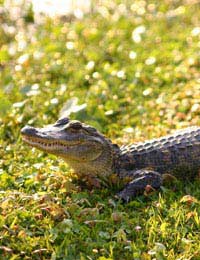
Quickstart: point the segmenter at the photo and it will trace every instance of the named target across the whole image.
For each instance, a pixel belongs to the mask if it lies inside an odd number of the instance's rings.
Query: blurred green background
[[[71,14],[59,16],[53,13],[51,17],[34,13],[35,5],[23,0],[18,6],[11,1],[0,1],[0,162],[0,211],[0,259],[125,259],[199,259],[199,215],[198,211],[199,183],[184,185],[179,183],[180,188],[174,192],[170,189],[164,189],[161,195],[156,194],[151,198],[140,198],[124,206],[111,199],[116,187],[108,187],[92,193],[86,190],[81,191],[78,185],[71,182],[72,175],[66,164],[52,157],[23,145],[20,136],[20,129],[26,124],[38,126],[54,122],[61,115],[66,115],[93,125],[116,142],[123,144],[163,135],[177,129],[193,125],[200,125],[200,6],[199,1],[190,0],[178,1],[173,0],[151,1],[114,1],[92,1],[84,11],[71,0],[74,9]],[[186,194],[193,194],[192,198],[182,197]]]

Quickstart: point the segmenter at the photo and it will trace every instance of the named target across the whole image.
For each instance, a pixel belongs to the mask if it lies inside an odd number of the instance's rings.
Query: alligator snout
[[[31,136],[36,135],[37,131],[34,127],[28,126],[26,126],[21,129],[21,134],[24,135],[30,135]]]

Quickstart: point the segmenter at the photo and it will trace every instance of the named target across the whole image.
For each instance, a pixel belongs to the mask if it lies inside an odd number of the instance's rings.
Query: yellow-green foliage
[[[20,129],[26,124],[41,126],[55,121],[64,105],[68,101],[67,113],[72,117],[93,125],[118,143],[128,143],[165,134],[173,130],[192,125],[200,125],[200,29],[199,25],[200,7],[197,1],[105,1],[104,5],[99,7],[93,3],[95,12],[84,16],[83,20],[69,19],[46,19],[43,24],[34,24],[31,10],[21,21],[15,21],[7,13],[1,14],[0,43],[0,220],[0,259],[42,259],[91,260],[168,259],[195,260],[200,259],[199,236],[200,221],[199,216],[199,200],[200,192],[198,179],[191,183],[178,182],[148,197],[142,196],[125,205],[115,200],[114,195],[119,188],[108,184],[100,189],[90,191],[81,187],[65,163],[52,156],[30,148],[23,144],[20,135]]]

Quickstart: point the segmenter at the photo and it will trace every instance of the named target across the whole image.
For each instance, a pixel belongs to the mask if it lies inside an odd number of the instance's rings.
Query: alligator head
[[[46,126],[43,128],[36,128],[29,126],[25,126],[21,131],[22,136],[23,140],[29,145],[37,148],[41,150],[61,157],[74,169],[77,174],[88,175],[101,175],[99,176],[109,175],[113,170],[113,157],[115,152],[116,146],[112,144],[110,140],[100,133],[94,128],[79,121],[71,120],[67,118],[60,118],[55,124]]]

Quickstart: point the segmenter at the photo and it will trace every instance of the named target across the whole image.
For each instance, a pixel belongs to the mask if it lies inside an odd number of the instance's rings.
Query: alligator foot
[[[144,170],[138,170],[133,173],[134,179],[126,185],[124,189],[117,194],[117,197],[123,201],[128,202],[133,198],[140,194],[143,194],[145,191],[146,193],[150,190],[159,189],[162,184],[162,175],[157,172],[143,169]]]

